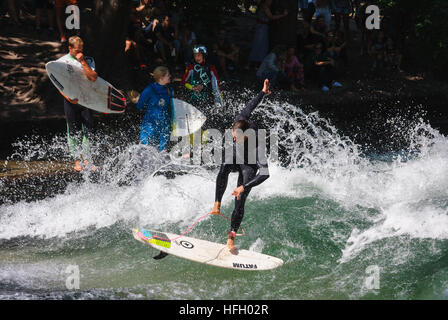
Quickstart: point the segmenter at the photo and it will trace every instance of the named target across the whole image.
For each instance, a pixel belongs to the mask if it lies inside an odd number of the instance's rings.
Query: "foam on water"
[[[339,249],[337,262],[341,267],[356,259],[373,244],[392,238],[426,239],[443,240],[448,239],[448,174],[448,139],[421,120],[413,121],[404,132],[401,121],[390,121],[388,125],[397,126],[396,136],[408,143],[404,150],[392,150],[389,154],[380,156],[364,154],[361,147],[347,137],[341,136],[336,128],[327,120],[320,117],[318,113],[305,113],[298,107],[291,104],[265,101],[254,114],[263,121],[259,126],[269,128],[271,134],[278,134],[280,161],[270,159],[269,164],[270,178],[251,192],[247,205],[261,201],[267,205],[275,198],[305,199],[312,198],[338,204],[342,217],[327,216],[330,222],[339,222],[350,228],[348,233],[345,228],[331,230],[329,237]],[[70,182],[65,192],[42,200],[4,205],[0,207],[0,240],[11,240],[25,236],[49,239],[56,237],[69,239],[84,231],[100,229],[122,224],[126,226],[141,226],[160,229],[167,225],[174,225],[183,233],[197,218],[212,210],[217,169],[209,170],[198,167],[188,169],[185,174],[169,179],[164,176],[154,175],[164,164],[164,157],[149,147],[138,146],[120,138],[126,134],[120,134],[119,138],[111,136],[98,142],[107,144],[108,156],[103,159],[103,167],[98,182]],[[55,136],[47,148],[45,142],[19,143],[15,156],[28,160],[41,157],[56,158],[66,141]],[[282,238],[283,246],[301,253],[295,254],[285,249],[281,251],[287,264],[299,258],[304,260],[310,254],[298,239]],[[231,174],[227,191],[223,199],[223,206],[229,213],[233,205],[232,191],[238,175]],[[251,250],[262,252],[268,244],[264,236],[255,236],[249,244]],[[275,226],[264,227],[264,232],[281,234],[289,227],[281,217]],[[14,276],[27,278],[24,274],[12,275],[10,269],[2,267],[1,281]],[[196,294],[184,291],[180,298]],[[93,150],[98,153],[105,148],[94,146]],[[353,216],[363,223],[357,224]],[[326,219],[324,210],[322,219]]]

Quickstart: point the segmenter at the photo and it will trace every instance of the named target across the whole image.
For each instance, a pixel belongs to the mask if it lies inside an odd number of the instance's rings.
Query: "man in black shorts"
[[[232,193],[235,197],[235,207],[232,214],[231,221],[231,229],[228,235],[227,245],[231,253],[236,253],[234,242],[236,233],[239,228],[244,215],[244,210],[245,202],[252,188],[260,184],[269,178],[269,172],[264,150],[259,149],[258,143],[250,143],[254,141],[249,141],[249,129],[252,129],[256,138],[258,129],[255,123],[250,120],[251,113],[260,103],[265,95],[269,95],[271,92],[269,88],[269,80],[266,79],[262,90],[252,99],[235,119],[232,129],[233,141],[230,152],[232,152],[232,159],[231,163],[226,162],[222,164],[216,180],[215,203],[211,214],[220,214],[220,210],[221,200],[227,186],[228,177],[231,172],[238,172],[238,186]],[[228,156],[229,149],[227,149],[224,156]],[[241,150],[244,150],[242,155]]]
[[[93,128],[93,119],[91,114],[91,110],[78,104],[78,100],[76,99],[72,100],[66,96],[60,91],[60,92],[64,97],[64,110],[67,122],[67,137],[71,154],[75,159],[75,170],[80,172],[83,168],[81,162],[81,158],[84,158],[83,166],[87,166],[88,162],[87,158],[88,154],[88,140],[89,134]],[[66,63],[75,67],[82,68],[87,79],[93,82],[97,79],[98,76],[95,70],[95,62],[93,58],[84,56],[83,51],[83,42],[81,38],[77,36],[72,36],[69,39],[68,49],[69,47],[69,53],[58,59],[57,61]],[[78,141],[82,138],[82,151],[78,151]]]

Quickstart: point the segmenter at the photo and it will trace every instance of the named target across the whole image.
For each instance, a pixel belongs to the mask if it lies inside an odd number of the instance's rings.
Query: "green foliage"
[[[448,63],[448,0],[442,0],[378,0],[372,2],[378,4],[382,10],[383,15],[389,17],[393,20],[400,21],[403,36],[405,40],[405,45],[409,52],[404,52],[414,55],[415,61],[424,62],[430,71],[441,71]]]

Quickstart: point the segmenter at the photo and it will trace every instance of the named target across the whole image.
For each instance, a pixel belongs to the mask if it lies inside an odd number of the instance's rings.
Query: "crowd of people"
[[[269,38],[269,30],[271,22],[283,19],[292,13],[287,10],[273,11],[273,0],[261,0],[243,1],[247,10],[252,5],[256,6],[255,18],[256,22],[247,57],[242,57],[240,48],[228,35],[225,27],[217,28],[212,36],[200,34],[188,16],[184,12],[182,7],[176,7],[172,2],[164,0],[132,0],[129,24],[127,28],[124,51],[135,70],[145,70],[156,65],[171,65],[177,72],[194,65],[193,50],[195,46],[203,46],[207,68],[213,67],[217,80],[228,78],[237,70],[244,70],[260,81],[266,78],[270,79],[271,85],[297,92],[316,87],[325,92],[342,85],[338,80],[355,57],[349,57],[348,50],[353,34],[349,24],[354,19],[361,44],[361,55],[369,55],[372,70],[387,68],[401,72],[402,51],[400,38],[398,32],[386,17],[381,22],[381,30],[368,30],[365,25],[368,2],[360,0],[298,0],[299,20],[299,29],[295,45],[286,46],[276,45]],[[78,0],[30,0],[35,9],[36,32],[42,32],[42,21],[44,14],[48,24],[48,32],[54,33],[58,30],[60,42],[66,42],[66,30],[63,22],[66,6],[76,4]],[[3,0],[13,23],[20,25],[20,4],[24,1]]]
[[[196,45],[205,48],[204,54],[208,64],[215,67],[223,77],[228,77],[230,72],[234,71],[240,60],[240,48],[228,38],[226,28],[220,28],[216,29],[211,42],[196,32],[190,18],[186,16],[182,8],[173,6],[167,1],[142,0],[133,2],[130,14],[130,23],[127,30],[125,52],[135,69],[145,69],[150,65],[172,65],[176,71],[189,66],[194,62],[193,50]]]
[[[395,27],[390,24],[388,18],[383,18],[381,30],[368,30],[365,25],[367,17],[366,12],[368,2],[357,0],[298,0],[299,11],[302,18],[300,31],[297,35],[297,41],[295,47],[275,46],[267,54],[266,49],[269,45],[269,34],[268,29],[269,21],[283,18],[289,14],[286,10],[281,14],[272,14],[270,7],[272,0],[260,1],[257,13],[257,23],[248,65],[246,69],[250,70],[254,65],[257,69],[256,75],[259,80],[265,77],[270,79],[272,85],[283,86],[295,92],[303,91],[305,87],[312,88],[317,85],[324,93],[336,87],[343,87],[338,79],[355,57],[349,57],[348,47],[352,39],[352,33],[350,27],[350,20],[354,18],[362,45],[360,55],[367,55],[371,61],[371,70],[386,69],[401,72],[402,53],[399,35]]]

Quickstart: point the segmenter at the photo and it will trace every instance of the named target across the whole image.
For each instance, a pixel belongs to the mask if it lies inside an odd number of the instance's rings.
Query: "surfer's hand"
[[[194,87],[193,90],[197,92],[198,92],[202,91],[203,87],[203,85],[198,85]]]
[[[71,99],[64,95],[65,98],[72,104],[78,104],[78,99]]]
[[[272,94],[271,93],[269,86],[270,86],[269,83],[269,79],[265,79],[262,91],[264,91],[262,92],[266,95]]]
[[[210,214],[217,215],[215,214],[220,214],[220,202],[215,202],[214,207],[210,213]]]
[[[240,200],[241,195],[244,191],[244,186],[242,185],[238,187],[233,191],[232,195],[233,195],[238,199],[236,200]]]
[[[75,58],[80,62],[82,62],[84,60],[84,56],[82,52],[80,52],[76,54]]]

